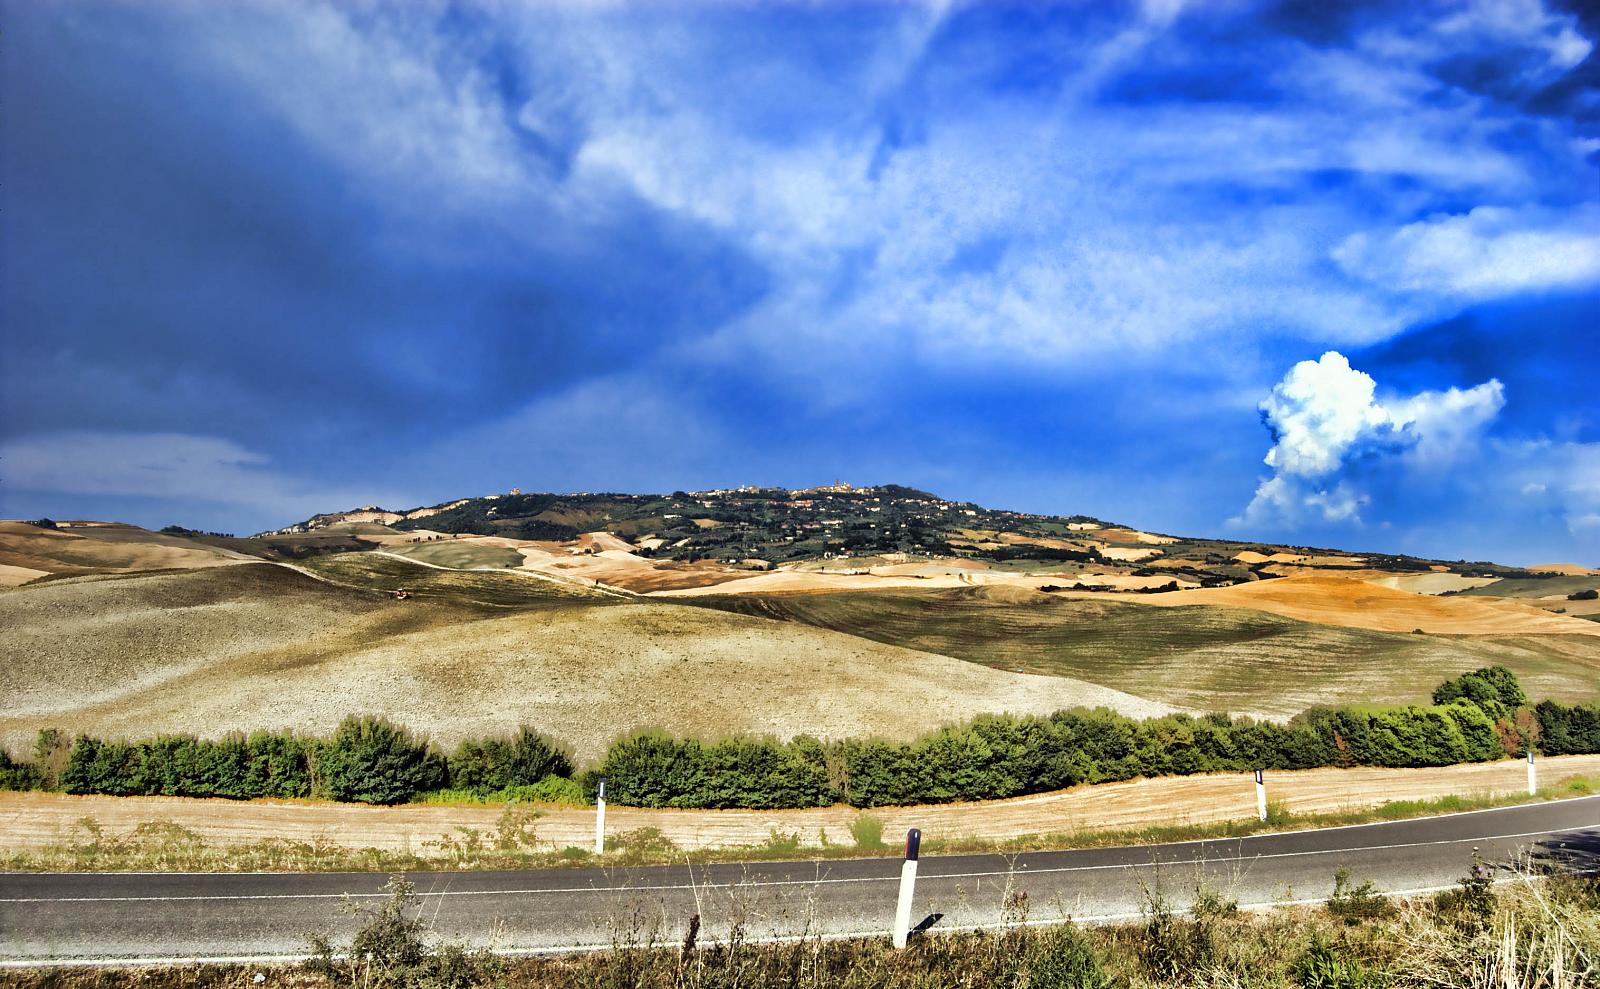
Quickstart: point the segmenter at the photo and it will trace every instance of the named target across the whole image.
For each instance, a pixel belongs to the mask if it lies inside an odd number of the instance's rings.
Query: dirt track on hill
[[[40,847],[59,840],[79,819],[90,817],[115,834],[147,821],[174,821],[218,843],[248,842],[273,837],[309,842],[321,836],[338,845],[430,854],[429,843],[461,826],[491,831],[503,810],[494,806],[407,806],[384,808],[328,803],[85,796],[0,792],[0,851]],[[1247,774],[1216,774],[1099,785],[1002,801],[874,810],[890,843],[908,827],[920,827],[929,838],[1003,838],[1074,831],[1134,829],[1246,819],[1256,814],[1253,781]],[[1268,774],[1269,794],[1294,813],[1340,812],[1370,808],[1391,800],[1516,793],[1525,787],[1524,763],[1508,761],[1431,769],[1324,769]],[[800,835],[803,846],[820,847],[824,830],[833,844],[851,844],[849,825],[859,811],[847,807],[778,811],[706,811],[630,809],[608,808],[608,834],[655,826],[683,850],[762,844],[774,833]],[[541,840],[556,847],[593,845],[593,810],[547,807],[536,827]],[[1572,777],[1600,774],[1600,756],[1567,756],[1541,760],[1540,783],[1549,787]]]

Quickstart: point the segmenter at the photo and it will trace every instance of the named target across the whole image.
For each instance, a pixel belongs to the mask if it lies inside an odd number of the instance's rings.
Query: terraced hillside
[[[1600,698],[1600,636],[1462,637],[1389,633],[1299,621],[1256,610],[1217,606],[1161,607],[1102,598],[1068,598],[1007,588],[975,587],[943,590],[871,591],[771,596],[722,596],[697,599],[705,606],[830,629],[1009,670],[1079,678],[1182,707],[1287,716],[1318,702],[1414,703],[1424,699],[1441,677],[1494,663],[1508,665],[1521,676],[1532,694],[1574,701]]]

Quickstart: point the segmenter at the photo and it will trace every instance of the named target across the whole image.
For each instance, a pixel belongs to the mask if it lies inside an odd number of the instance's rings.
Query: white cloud
[[[1417,465],[1435,467],[1452,463],[1460,454],[1474,450],[1484,429],[1498,414],[1505,404],[1504,387],[1500,381],[1493,379],[1468,389],[1450,388],[1444,391],[1428,391],[1408,398],[1392,400],[1384,405],[1394,424],[1416,440],[1406,454]]]
[[[1149,2],[1119,30],[1062,39],[1060,83],[1033,91],[984,84],[1006,72],[1018,53],[981,35],[947,48],[945,4],[903,7],[857,39],[850,64],[809,62],[803,46],[749,54],[749,40],[722,18],[653,17],[579,5],[489,6],[483,27],[450,27],[433,7],[364,9],[330,4],[233,6],[198,19],[195,50],[355,178],[352,188],[383,186],[383,209],[459,209],[510,236],[581,239],[588,224],[633,197],[713,229],[770,271],[772,289],[762,309],[703,334],[726,359],[746,367],[753,353],[784,375],[804,339],[806,365],[840,354],[830,378],[907,354],[938,365],[1042,365],[1058,373],[1094,372],[1097,357],[1155,361],[1178,347],[1221,354],[1269,337],[1347,347],[1383,339],[1413,322],[1511,291],[1586,283],[1600,270],[1594,210],[1558,215],[1518,205],[1568,194],[1559,175],[1590,181],[1583,149],[1558,122],[1527,118],[1511,143],[1503,110],[1485,97],[1446,90],[1429,68],[1450,52],[1527,50],[1533,74],[1563,71],[1588,51],[1572,20],[1532,0],[1470,3],[1447,16],[1400,17],[1404,30],[1376,27],[1344,48],[1281,42],[1265,83],[1277,93],[1268,101],[1120,105],[1099,91],[1156,46],[1184,46],[1172,28],[1182,3]],[[1307,175],[1352,174],[1402,191],[1346,193],[1305,187]],[[514,106],[480,58],[489,42],[525,83]],[[1506,203],[1408,223],[1441,190],[1453,201]],[[565,173],[529,151],[519,125],[572,153]],[[968,247],[999,243],[993,265],[951,269]],[[886,118],[911,120],[915,138],[886,142]]]
[[[228,440],[208,436],[178,433],[118,433],[75,431],[24,436],[0,442],[0,482],[11,490],[50,494],[137,497],[213,503],[273,516],[304,516],[337,508],[373,503],[405,507],[405,497],[392,492],[316,487],[274,471],[268,458]]]
[[[1373,377],[1351,366],[1341,353],[1329,351],[1316,360],[1296,363],[1258,408],[1276,440],[1262,461],[1275,473],[1261,482],[1250,504],[1234,524],[1263,524],[1275,520],[1294,521],[1303,508],[1314,509],[1326,522],[1360,521],[1359,511],[1371,499],[1350,480],[1339,476],[1356,457],[1393,458],[1413,471],[1439,471],[1477,450],[1484,430],[1504,406],[1504,385],[1493,379],[1471,388],[1426,392],[1380,400]]]
[[[456,433],[423,451],[420,456],[441,479],[476,474],[501,487],[558,490],[648,490],[675,476],[683,487],[713,486],[720,481],[731,440],[687,393],[666,389],[640,375],[618,374],[590,380],[537,399],[499,418]],[[441,491],[440,498],[454,493]]]
[[[1394,426],[1388,411],[1374,400],[1376,385],[1370,375],[1352,368],[1344,355],[1330,351],[1317,360],[1297,363],[1260,406],[1264,419],[1278,439],[1263,461],[1282,475],[1315,479],[1338,470],[1347,451],[1357,443]]]
[[[1398,291],[1452,295],[1459,298],[1480,299],[1529,290],[1588,286],[1600,281],[1600,209],[1593,206],[1559,214],[1538,210],[1521,211],[1482,205],[1465,214],[1431,216],[1384,233],[1354,233],[1333,250],[1332,257],[1346,272],[1372,283]]]

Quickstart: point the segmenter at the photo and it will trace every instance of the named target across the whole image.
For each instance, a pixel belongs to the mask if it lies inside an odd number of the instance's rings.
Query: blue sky
[[[401,507],[509,489],[650,491],[744,483],[902,482],[999,507],[1096,515],[1164,531],[1517,562],[1600,561],[1600,98],[1595,19],[1530,0],[1449,4],[1196,3],[963,5],[35,3],[4,0],[0,135],[0,515],[112,518],[247,532],[366,502]]]

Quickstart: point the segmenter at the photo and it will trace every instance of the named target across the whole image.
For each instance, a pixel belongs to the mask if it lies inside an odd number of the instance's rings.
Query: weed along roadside
[[[875,883],[825,876],[802,898],[782,893],[790,879],[728,867],[663,886],[616,873],[603,891],[567,889],[570,898],[542,906],[534,888],[517,889],[494,901],[486,888],[443,888],[424,876],[379,878],[344,897],[315,897],[295,916],[307,934],[286,935],[278,958],[184,963],[163,959],[113,960],[124,972],[70,960],[48,970],[15,962],[0,967],[0,983],[28,987],[91,987],[134,978],[142,985],[391,986],[667,987],[796,986],[865,989],[890,986],[1143,987],[1215,986],[1545,987],[1591,985],[1600,941],[1600,880],[1546,868],[1530,857],[1480,856],[1476,847],[1450,851],[1454,869],[1429,890],[1385,889],[1359,866],[1308,860],[1294,891],[1261,898],[1272,882],[1244,880],[1221,867],[1199,871],[1157,861],[1112,875],[1088,873],[1080,881],[1098,889],[1119,882],[1129,890],[1124,911],[1071,910],[1047,889],[1063,873],[1010,874],[983,890],[972,887],[967,862],[954,877],[933,867],[911,896],[906,879],[915,875],[916,836],[910,836],[899,875],[874,864]],[[231,913],[278,910],[295,897],[235,902]],[[579,940],[562,940],[580,910],[597,920]],[[484,918],[499,912],[505,923],[463,924],[468,907]],[[545,939],[526,942],[529,925]]]
[[[1104,784],[1004,801],[865,810],[842,807],[768,811],[608,808],[604,861],[620,865],[658,862],[856,858],[893,854],[884,836],[920,827],[926,854],[1110,846],[1224,837],[1408,818],[1600,793],[1600,755],[1543,759],[1543,787],[1534,798],[1525,794],[1521,762],[1507,761],[1428,769],[1324,769],[1275,773],[1268,822],[1256,819],[1249,774],[1219,774]],[[8,823],[0,842],[0,867],[31,870],[290,871],[395,871],[584,866],[594,864],[595,809],[527,803],[371,806],[303,801],[236,801],[182,798],[78,796],[38,792],[0,793],[0,813]]]
[[[539,860],[573,864],[601,854],[639,860],[682,853],[845,856],[871,854],[882,847],[882,832],[921,828],[929,849],[1058,847],[1180,835],[1228,834],[1464,808],[1517,799],[1523,774],[1513,755],[1600,750],[1600,708],[1529,704],[1513,674],[1491,667],[1441,684],[1430,708],[1316,710],[1286,725],[1217,716],[1136,721],[1103,711],[1068,711],[1046,718],[990,717],[909,743],[736,740],[710,744],[646,734],[621,739],[599,769],[579,773],[560,745],[525,727],[512,737],[466,740],[446,755],[398,725],[373,717],[350,718],[329,738],[263,733],[209,741],[178,735],[133,744],[42,732],[31,760],[8,759],[0,778],[19,790],[0,797],[13,822],[0,847],[13,868],[50,861],[62,868],[170,867],[206,863],[215,868],[467,867]],[[1579,794],[1600,769],[1600,755],[1561,755],[1542,759],[1547,786],[1519,799]],[[1333,762],[1346,768],[1292,768]]]

